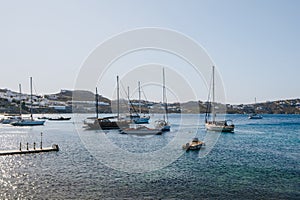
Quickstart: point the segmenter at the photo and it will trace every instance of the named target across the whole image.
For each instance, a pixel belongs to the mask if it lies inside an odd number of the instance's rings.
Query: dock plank
[[[52,147],[47,147],[40,149],[40,148],[24,150],[0,150],[0,156],[7,155],[23,154],[40,153],[44,152],[59,151],[59,149],[58,145],[52,145]]]

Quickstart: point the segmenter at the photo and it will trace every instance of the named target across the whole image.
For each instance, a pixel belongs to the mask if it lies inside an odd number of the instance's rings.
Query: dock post
[[[22,151],[21,148],[21,141],[20,143],[19,150]]]
[[[33,145],[33,149],[36,150],[36,143],[34,141]]]
[[[28,150],[29,150],[28,146],[28,142],[27,141],[26,148]]]
[[[42,149],[42,137],[43,133],[41,131],[41,136],[40,149]]]

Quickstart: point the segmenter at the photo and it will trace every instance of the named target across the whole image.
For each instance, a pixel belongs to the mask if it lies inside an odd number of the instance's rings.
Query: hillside
[[[53,94],[49,94],[42,96],[33,96],[33,104],[34,112],[39,113],[73,112],[95,112],[95,94],[89,91],[79,90],[74,91],[68,90],[61,90],[60,92]],[[230,114],[247,114],[255,112],[261,114],[300,114],[300,99],[289,99],[287,100],[280,100],[254,104],[246,104],[232,105],[228,104],[224,105],[220,104],[216,104],[216,110],[225,110]],[[0,89],[0,113],[19,113],[20,107],[20,99],[22,102],[22,113],[29,113],[30,103],[30,96],[27,94],[21,94],[5,89]],[[199,101],[191,101],[183,103],[168,103],[168,113],[205,113],[207,109],[207,102]],[[100,95],[99,94],[98,103],[99,113],[107,113],[116,112],[117,108],[117,101],[109,99]],[[141,101],[141,109],[143,113],[164,113],[165,107],[159,102],[151,102]],[[120,102],[120,111],[124,113],[128,112],[129,106],[132,112],[139,110],[139,102],[136,100],[132,100],[130,105],[127,100],[121,99]]]

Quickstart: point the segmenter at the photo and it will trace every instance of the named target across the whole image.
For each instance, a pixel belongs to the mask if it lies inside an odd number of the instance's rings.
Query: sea
[[[233,120],[235,127],[234,133],[219,133],[206,131],[204,127],[204,114],[170,114],[171,131],[160,135],[142,136],[137,136],[122,134],[117,130],[106,131],[98,130],[85,130],[83,122],[86,118],[93,116],[86,114],[65,114],[73,118],[69,121],[46,121],[45,126],[27,127],[14,127],[10,125],[0,124],[0,150],[19,149],[21,142],[21,148],[25,149],[27,143],[31,149],[35,141],[38,149],[42,141],[42,147],[49,147],[53,144],[59,144],[59,152],[52,152],[32,154],[0,156],[0,199],[300,199],[300,115],[263,115],[263,119],[257,120],[249,120],[247,115],[226,115],[227,119]],[[184,151],[181,146],[191,141],[195,136],[207,144],[197,151]],[[155,121],[163,116],[153,114],[150,121]],[[57,116],[48,114],[51,118]]]

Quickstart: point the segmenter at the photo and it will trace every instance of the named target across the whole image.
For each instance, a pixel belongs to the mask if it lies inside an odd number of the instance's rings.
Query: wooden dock
[[[57,144],[53,144],[52,147],[41,148],[20,150],[0,150],[0,156],[8,155],[23,154],[40,153],[44,152],[59,151],[59,148]]]

